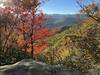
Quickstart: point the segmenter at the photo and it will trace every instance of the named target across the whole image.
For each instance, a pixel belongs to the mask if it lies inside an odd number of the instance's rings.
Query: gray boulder
[[[0,75],[82,75],[82,73],[81,72],[77,70],[72,70],[64,68],[66,67],[56,66],[51,66],[44,63],[33,61],[35,60],[29,59],[25,59],[21,61],[12,65],[0,66]]]
[[[49,75],[51,74],[47,71],[48,69],[48,67],[45,63],[37,62],[31,59],[25,59],[21,61],[12,65],[1,66],[0,69],[0,75]]]

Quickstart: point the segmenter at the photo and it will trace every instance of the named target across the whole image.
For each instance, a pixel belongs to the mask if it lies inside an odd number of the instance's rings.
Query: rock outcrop
[[[31,59],[25,59],[21,61],[12,65],[1,66],[0,69],[0,75],[49,75],[49,71],[48,73],[47,69],[48,71],[48,67],[45,63],[37,62]]]
[[[35,60],[29,59],[25,59],[21,61],[12,65],[0,66],[0,75],[83,75],[80,71],[76,70],[66,69],[65,67],[57,66],[51,66],[44,63],[33,61]]]

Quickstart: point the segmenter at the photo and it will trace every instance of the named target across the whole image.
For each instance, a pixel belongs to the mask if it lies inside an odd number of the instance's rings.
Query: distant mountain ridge
[[[44,25],[50,28],[55,27],[61,27],[61,28],[65,26],[69,26],[77,23],[81,20],[82,20],[87,17],[84,16],[86,15],[82,15],[74,14],[73,15],[67,14],[46,14],[46,21],[45,19]]]

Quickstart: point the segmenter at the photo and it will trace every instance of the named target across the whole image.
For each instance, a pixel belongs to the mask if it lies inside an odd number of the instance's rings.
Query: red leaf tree
[[[28,46],[24,48],[25,52],[30,52],[34,59],[34,56],[40,54],[48,45],[48,44],[45,39],[45,38],[50,36],[54,34],[56,31],[55,29],[52,29],[52,31],[48,29],[48,28],[43,25],[43,23],[46,18],[45,16],[41,11],[39,12],[38,9],[43,1],[44,0],[15,0],[16,10],[20,15],[20,23],[18,24],[19,34],[22,35],[23,35],[22,40],[18,41],[23,45],[21,46]],[[38,11],[39,13],[37,14]]]
[[[46,38],[54,34],[56,31],[55,29],[51,29],[51,30],[44,26],[43,23],[46,18],[44,14],[40,11],[40,13],[38,9],[43,1],[44,0],[12,0],[12,2],[13,6],[9,7],[10,6],[5,6],[5,8],[3,8],[1,12],[3,13],[1,14],[0,15],[2,15],[7,16],[9,19],[9,23],[8,23],[10,27],[9,31],[7,29],[7,32],[9,32],[8,35],[5,37],[7,38],[4,45],[8,42],[9,38],[12,37],[11,39],[11,41],[13,37],[15,37],[14,40],[14,41],[18,42],[17,43],[16,47],[19,48],[24,48],[22,49],[26,52],[30,52],[34,59],[34,56],[40,54],[48,45],[45,38]],[[12,35],[13,33],[13,36],[10,36]],[[12,43],[11,45],[13,45]],[[9,43],[10,45],[10,42]]]
[[[18,29],[20,33],[19,34],[24,36],[20,39],[23,39],[18,42],[21,44],[23,45],[21,46],[27,46],[27,48],[25,47],[24,49],[27,53],[27,51],[30,52],[33,57],[34,57],[34,54],[38,54],[42,52],[43,49],[47,47],[47,43],[45,41],[45,37],[47,37],[49,33],[49,32],[48,28],[47,28],[43,26],[43,22],[45,19],[45,15],[41,12],[37,14],[38,9],[41,3],[41,1],[39,0],[15,0],[15,3],[17,11],[19,10],[19,12],[18,12],[20,15],[20,22],[18,28]]]

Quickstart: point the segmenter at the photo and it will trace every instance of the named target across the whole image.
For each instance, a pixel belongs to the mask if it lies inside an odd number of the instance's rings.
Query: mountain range
[[[70,14],[72,15],[68,14],[46,14],[46,20],[44,21],[44,25],[48,27],[48,28],[59,27],[61,28],[67,26],[73,25],[79,23],[79,21],[80,21],[86,18],[85,15],[75,14]]]

